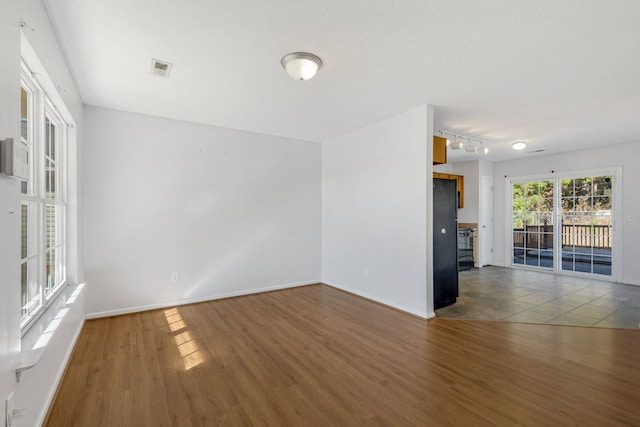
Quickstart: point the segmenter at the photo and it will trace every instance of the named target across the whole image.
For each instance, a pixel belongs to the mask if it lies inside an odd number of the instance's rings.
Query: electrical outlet
[[[369,275],[369,271],[368,267],[365,267],[363,271],[363,275],[366,277],[370,276]]]
[[[171,275],[171,281],[174,282],[178,282],[179,280],[179,272],[172,272]]]

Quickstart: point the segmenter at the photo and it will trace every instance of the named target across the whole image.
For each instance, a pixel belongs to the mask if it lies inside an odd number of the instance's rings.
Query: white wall
[[[431,182],[431,158],[427,153],[433,148],[426,137],[432,135],[432,107],[423,106],[322,144],[322,264],[323,282],[425,317],[433,310],[427,310],[427,257],[432,257],[431,240],[427,241],[428,209],[431,205],[426,181]]]
[[[479,203],[480,189],[479,164],[478,160],[469,161],[451,164],[451,173],[464,176],[464,207],[458,209],[458,222],[471,223],[479,223]]]
[[[511,177],[548,174],[552,171],[556,173],[622,166],[622,223],[618,225],[622,227],[622,241],[615,244],[621,244],[621,281],[624,283],[640,285],[640,264],[637,260],[638,248],[638,242],[640,238],[640,192],[636,189],[640,181],[640,168],[637,163],[640,158],[640,143],[614,145],[601,148],[528,158],[522,160],[498,162],[494,164],[494,263],[504,262],[505,256],[505,175]]]
[[[20,278],[19,269],[20,262],[19,215],[8,212],[19,212],[19,181],[0,176],[0,270],[0,414],[3,421],[5,416],[4,401],[11,391],[15,391],[15,402],[17,407],[26,409],[19,425],[37,425],[42,417],[55,388],[67,355],[72,347],[74,338],[82,325],[82,316],[68,316],[61,323],[59,329],[52,337],[36,369],[24,373],[24,379],[32,384],[30,389],[24,382],[16,384],[15,369],[19,361],[21,347],[20,326]],[[40,60],[37,71],[39,75],[47,74],[53,81],[54,85],[63,87],[65,91],[56,98],[67,106],[76,120],[81,121],[81,102],[70,71],[47,15],[43,2],[39,0],[3,0],[0,4],[0,79],[0,138],[11,136],[19,138],[20,106],[20,64],[21,42],[20,20],[24,20],[37,31],[25,31],[24,35]],[[73,229],[73,237],[68,241],[73,280],[77,280],[82,274],[82,266],[77,257],[77,237],[80,232],[74,223],[78,220],[74,204],[68,210],[70,221],[68,229]],[[79,298],[72,311],[79,313],[84,313],[84,302]],[[71,147],[70,157],[74,159],[76,147]],[[73,131],[80,135],[80,125]],[[37,384],[38,393],[32,392]],[[72,175],[78,174],[76,170],[71,170]]]
[[[443,164],[433,165],[433,172],[452,174],[453,167],[453,163],[447,163]]]
[[[87,136],[84,152],[85,265],[87,281],[87,312],[91,315],[103,315],[251,292],[265,289],[320,281],[320,144],[184,122],[87,106],[84,114]],[[179,272],[179,282],[171,282],[171,272]]]
[[[20,328],[19,324],[20,314],[20,269],[20,243],[19,188],[18,181],[0,175],[0,383],[0,420],[5,420],[5,410],[4,401],[15,387],[15,371],[20,349]],[[10,136],[15,138],[19,137],[20,100],[19,96],[20,72],[19,63],[20,59],[19,4],[18,0],[2,0],[0,4],[0,83],[0,140]]]
[[[478,169],[479,175],[480,177],[485,176],[493,176],[493,168],[494,163],[490,161],[484,160],[479,160],[478,163]]]
[[[20,380],[15,389],[15,400],[16,408],[25,409],[15,426],[38,426],[43,422],[67,363],[72,353],[76,340],[80,333],[84,320],[84,293],[78,290],[79,286],[71,286],[62,291],[63,295],[55,300],[49,311],[42,316],[43,323],[38,322],[28,334],[24,336],[22,342],[23,346],[22,351],[31,350],[35,353],[43,352],[34,367],[22,372]],[[45,347],[41,347],[40,342],[48,340]],[[30,355],[26,358],[31,361],[34,357]],[[30,336],[34,331],[39,332],[34,336]]]
[[[434,171],[439,172],[460,175],[464,176],[464,207],[458,210],[458,221],[468,223],[479,223],[480,219],[480,204],[482,176],[493,176],[493,163],[486,160],[473,160],[469,161],[443,164],[434,166]]]

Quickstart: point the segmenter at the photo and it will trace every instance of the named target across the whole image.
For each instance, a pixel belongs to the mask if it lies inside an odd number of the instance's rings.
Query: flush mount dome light
[[[321,59],[317,56],[310,53],[300,52],[295,52],[287,55],[282,58],[281,63],[283,67],[292,78],[302,81],[313,78],[322,65]]]
[[[522,150],[526,147],[526,143],[523,141],[517,141],[512,144],[513,149],[518,151]]]

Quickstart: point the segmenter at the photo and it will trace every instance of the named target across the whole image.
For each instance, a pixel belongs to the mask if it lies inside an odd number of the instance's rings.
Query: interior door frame
[[[505,242],[504,265],[511,268],[536,270],[541,271],[537,268],[525,265],[513,264],[512,260],[513,252],[513,195],[512,186],[514,182],[550,180],[554,180],[554,206],[553,217],[557,224],[561,196],[558,191],[560,180],[567,178],[578,178],[608,175],[612,175],[612,233],[613,237],[612,258],[612,267],[610,276],[591,273],[576,272],[559,268],[557,257],[561,255],[561,247],[554,243],[554,264],[552,269],[545,269],[556,274],[583,277],[607,281],[619,282],[621,271],[621,251],[623,235],[622,206],[622,166],[559,172],[552,171],[551,173],[534,175],[505,177]],[[555,243],[559,234],[554,233]]]
[[[480,199],[479,214],[480,220],[478,226],[478,242],[477,246],[478,254],[478,263],[477,267],[480,268],[493,263],[493,243],[494,221],[494,176],[481,176],[480,183]],[[485,218],[485,208],[489,207],[491,210],[490,218]],[[486,200],[485,193],[489,185],[489,191],[491,195],[490,200]],[[486,246],[490,246],[490,256],[485,252]],[[485,227],[487,223],[489,227]]]

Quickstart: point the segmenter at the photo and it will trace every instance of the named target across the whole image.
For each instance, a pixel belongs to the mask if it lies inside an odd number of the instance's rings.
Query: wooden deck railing
[[[562,246],[569,246],[603,248],[612,248],[612,240],[611,225],[562,225]],[[523,228],[513,229],[513,239],[514,247],[522,247],[548,249],[553,248],[553,225],[534,225]],[[525,243],[525,235],[526,237],[526,246]]]

